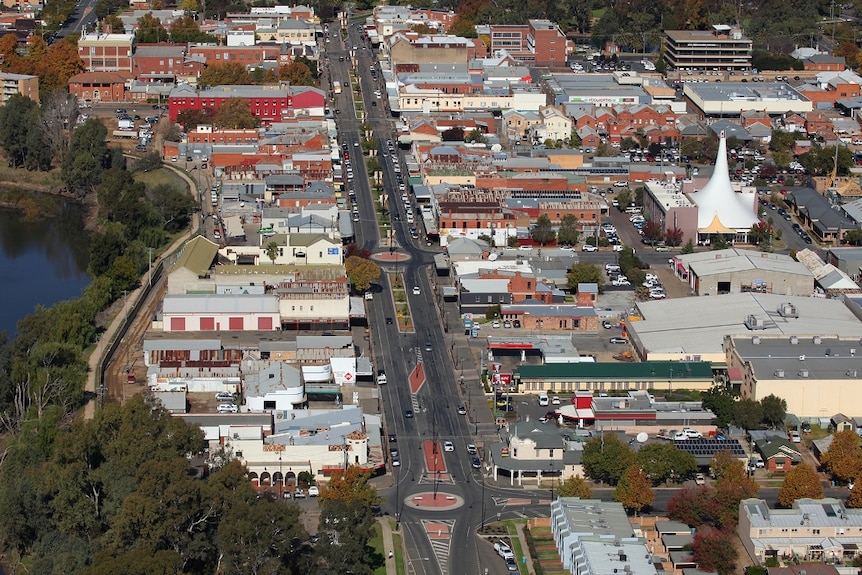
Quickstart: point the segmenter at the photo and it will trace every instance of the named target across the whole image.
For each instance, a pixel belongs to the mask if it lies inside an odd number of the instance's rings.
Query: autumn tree
[[[590,499],[592,496],[591,488],[588,481],[579,475],[570,476],[570,477],[558,485],[558,493],[560,497],[578,497],[582,499]]]
[[[731,531],[724,531],[708,527],[701,527],[695,534],[692,547],[694,561],[698,564],[698,568],[703,571],[714,571],[721,575],[728,575],[734,572],[738,555],[734,543],[735,534]]]
[[[778,503],[784,507],[791,507],[794,501],[802,498],[823,499],[823,488],[816,470],[811,466],[805,463],[799,463],[788,472],[785,476],[784,482],[778,493]]]
[[[229,98],[219,106],[214,115],[213,120],[213,125],[226,129],[245,129],[258,127],[260,123],[259,119],[253,115],[249,102],[240,98]]]
[[[726,451],[716,454],[712,463],[716,465],[716,480],[713,493],[713,512],[715,519],[712,525],[721,529],[734,529],[738,523],[739,503],[743,500],[755,497],[759,489],[759,484],[746,473],[745,464]]]
[[[141,43],[157,43],[166,41],[170,35],[162,24],[160,19],[152,15],[152,13],[148,12],[138,19],[138,25],[136,31],[136,42]]]
[[[459,14],[451,24],[448,30],[448,34],[465,38],[474,38],[478,37],[474,21],[469,17],[464,16],[463,14]]]
[[[709,525],[714,523],[712,489],[707,486],[694,486],[679,490],[667,503],[668,517],[694,527],[698,527],[702,525]]]
[[[679,477],[684,478],[696,472],[698,468],[697,463],[693,455],[676,447],[673,443],[665,442],[643,445],[636,454],[636,461],[646,477],[655,485]]]
[[[244,66],[238,63],[229,62],[221,64],[211,64],[207,65],[200,75],[198,82],[200,86],[204,87],[224,85],[244,85],[249,83],[249,76],[248,72]]]
[[[279,70],[279,78],[283,81],[287,81],[293,86],[314,86],[315,84],[311,71],[307,65],[298,61],[294,61],[282,66]]]
[[[859,437],[854,430],[846,430],[834,433],[827,451],[821,457],[821,462],[831,474],[833,478],[839,481],[848,481],[862,478],[862,450],[859,445]]]
[[[619,502],[627,509],[634,511],[636,514],[646,507],[650,507],[656,498],[649,479],[636,463],[628,467],[620,479],[613,494],[613,499]]]
[[[857,488],[853,487],[855,488],[851,490],[846,503],[847,507],[852,508],[862,508],[862,489]]]
[[[380,268],[374,261],[356,256],[350,256],[344,261],[345,269],[348,277],[355,290],[359,292],[364,292],[368,290],[373,282],[379,279],[381,274]]]
[[[173,43],[185,43],[194,42],[205,43],[213,41],[213,37],[201,31],[195,19],[190,16],[186,15],[174,20],[170,26],[170,38]]]
[[[199,125],[208,125],[213,123],[215,114],[213,108],[205,108],[200,110],[190,109],[186,109],[179,112],[176,119],[177,123],[183,126],[187,130],[191,131]],[[172,134],[162,133],[163,139],[169,141],[176,141],[181,137],[181,133],[176,132]],[[165,130],[172,130],[171,124],[165,123]],[[162,132],[161,126],[159,131]]]
[[[615,433],[592,438],[584,444],[582,460],[584,469],[588,476],[593,479],[615,485],[620,479],[628,468],[635,463],[635,455],[626,443],[620,440]]]

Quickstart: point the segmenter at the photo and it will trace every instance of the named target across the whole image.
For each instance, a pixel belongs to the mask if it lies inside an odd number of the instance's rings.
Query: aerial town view
[[[862,567],[862,456],[862,3],[751,2],[435,0],[423,5],[331,0],[292,5],[263,0],[3,0],[0,21],[0,310],[0,575],[344,575],[859,575]]]

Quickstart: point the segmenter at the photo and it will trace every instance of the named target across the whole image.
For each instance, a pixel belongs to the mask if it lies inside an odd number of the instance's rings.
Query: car
[[[462,404],[460,404],[457,409],[458,414],[461,415],[466,415],[467,411],[465,406]]]
[[[561,400],[559,396],[555,395],[551,397],[551,404],[554,405],[559,405],[561,404]]]
[[[313,485],[308,488],[308,496],[311,497],[315,497],[319,496],[319,489],[317,486]]]
[[[412,290],[413,295],[420,295],[421,293],[420,287],[418,286],[414,286]]]
[[[623,286],[629,286],[632,284],[625,278],[621,277],[612,281],[611,284],[618,287]]]
[[[496,320],[495,319],[492,323],[492,328],[500,328],[500,322]]]
[[[521,328],[521,321],[516,319],[516,320],[513,321],[513,328]]]
[[[620,252],[623,251],[624,247],[622,244],[614,244],[612,249],[616,252]]]
[[[512,326],[512,324],[510,320],[505,320],[503,323],[503,327],[506,328],[511,328]]]
[[[623,188],[628,187],[628,186],[627,182],[623,181],[618,181],[614,183],[614,187]]]
[[[223,401],[232,401],[234,400],[234,396],[232,393],[226,392],[220,392],[215,395],[216,400]]]
[[[594,245],[590,244],[584,244],[582,248],[583,253],[584,252],[597,252],[599,248]]]
[[[455,448],[453,443],[450,441],[444,441],[443,448],[445,452],[454,452]]]
[[[407,409],[404,411],[404,415],[406,419],[412,419],[414,416],[413,410],[411,409]]]
[[[515,572],[519,571],[519,568],[517,563],[514,558],[505,558],[507,570],[510,572]]]
[[[471,457],[471,466],[475,469],[480,469],[481,467],[481,461],[478,456],[475,455]]]
[[[804,421],[801,425],[801,431],[804,433],[811,433],[811,427],[810,423]]]
[[[390,443],[394,443],[397,442],[397,438],[396,434],[392,433],[391,433],[389,434],[388,435],[388,440]]]
[[[432,343],[431,341],[427,341],[425,345],[425,351],[427,352],[431,352],[433,348]]]
[[[391,458],[395,458],[399,457],[399,452],[397,448],[398,447],[391,447],[390,450],[390,456]]]
[[[605,329],[611,329],[613,326],[611,322],[607,320],[603,320],[602,323],[602,327]]]
[[[234,404],[225,404],[227,403],[218,405],[217,409],[218,413],[238,413],[238,406]]]
[[[795,443],[801,443],[801,437],[800,435],[797,431],[793,430],[789,432],[789,436],[792,442]]]
[[[649,295],[650,300],[651,299],[666,299],[666,295],[664,292],[652,291],[651,291]]]
[[[609,343],[614,344],[628,344],[628,340],[626,338],[618,337],[613,337],[609,338]]]
[[[689,439],[684,432],[676,432],[672,435],[671,439],[674,441],[686,441]]]
[[[391,463],[392,467],[400,467],[401,463],[400,461],[400,457],[396,456],[395,456],[391,458]]]
[[[704,485],[705,483],[705,477],[703,473],[697,473],[695,476],[695,483],[698,485]]]
[[[476,446],[471,443],[466,445],[466,447],[468,454],[473,455],[477,455],[478,452]]]
[[[213,231],[213,236],[215,239],[219,239],[221,238],[221,234],[219,230],[217,229]]]
[[[506,543],[502,541],[494,542],[494,549],[497,554],[501,557],[505,558],[510,557],[514,558],[514,554],[510,546]]]
[[[301,488],[297,488],[294,492],[293,496],[295,500],[296,499],[304,499],[306,496],[306,492]]]
[[[699,439],[703,437],[703,434],[700,432],[690,428],[683,428],[682,432],[689,438],[695,439]]]
[[[116,114],[126,114],[127,112],[127,110],[123,108],[117,108],[115,111]]]
[[[376,380],[378,385],[383,385],[387,383],[387,380],[385,372],[383,369],[379,369],[377,375],[377,380]]]

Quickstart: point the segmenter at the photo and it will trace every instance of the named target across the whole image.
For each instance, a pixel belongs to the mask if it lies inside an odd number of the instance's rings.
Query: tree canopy
[[[374,262],[368,259],[358,256],[351,256],[346,259],[344,264],[348,278],[356,291],[361,292],[365,292],[371,287],[371,283],[379,279],[381,274],[380,267]]]
[[[637,464],[628,467],[620,479],[617,485],[613,495],[614,500],[619,502],[628,510],[634,511],[635,514],[652,505],[655,499],[655,495],[649,479]]]
[[[594,437],[585,443],[582,458],[584,470],[590,478],[613,485],[617,484],[627,469],[635,463],[635,454],[629,447],[614,434],[603,435]]]
[[[588,499],[592,497],[592,491],[589,482],[579,475],[573,475],[558,485],[558,494],[562,497],[578,497],[584,499]]]
[[[815,469],[807,463],[799,463],[786,473],[783,484],[778,493],[778,503],[784,507],[790,507],[796,499],[806,498],[819,499],[823,498],[823,488],[820,482],[820,479]]]
[[[639,449],[636,455],[636,460],[645,475],[654,485],[678,478],[685,478],[695,473],[698,468],[696,460],[691,453],[681,450],[670,442],[645,444]]]
[[[831,442],[826,452],[821,455],[821,461],[833,478],[839,481],[848,481],[862,478],[862,449],[860,449],[860,438],[854,430],[845,430],[834,433]]]

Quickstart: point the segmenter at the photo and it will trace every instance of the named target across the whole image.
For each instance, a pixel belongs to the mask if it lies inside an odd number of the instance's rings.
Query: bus
[[[342,90],[341,83],[337,81],[333,81],[333,90],[334,94],[341,94]]]

